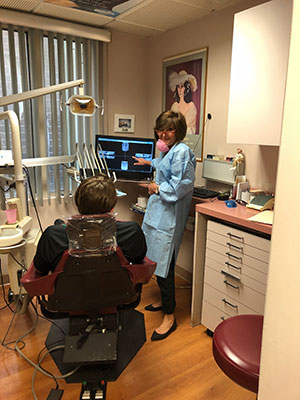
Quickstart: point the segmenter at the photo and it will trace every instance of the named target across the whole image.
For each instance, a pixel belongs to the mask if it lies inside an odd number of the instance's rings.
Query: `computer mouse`
[[[225,202],[226,206],[230,208],[238,207],[237,206],[237,205],[235,201],[233,200],[228,200],[226,201]]]

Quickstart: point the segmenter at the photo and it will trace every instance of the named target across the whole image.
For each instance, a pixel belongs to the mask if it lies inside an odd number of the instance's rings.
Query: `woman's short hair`
[[[184,139],[186,135],[187,127],[186,121],[184,115],[178,112],[170,111],[164,111],[157,117],[155,125],[154,131],[162,131],[175,130],[175,138],[176,142],[180,142]]]
[[[90,177],[81,182],[75,193],[75,203],[77,207],[80,214],[84,215],[101,214],[109,212],[113,209],[116,204],[117,200],[116,192],[113,181],[104,174],[100,174],[95,176]]]

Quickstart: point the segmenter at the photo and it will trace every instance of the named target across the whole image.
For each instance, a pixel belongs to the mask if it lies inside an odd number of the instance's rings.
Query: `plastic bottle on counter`
[[[230,197],[235,200],[236,198],[237,191],[237,187],[236,183],[234,183],[231,191],[231,195]]]

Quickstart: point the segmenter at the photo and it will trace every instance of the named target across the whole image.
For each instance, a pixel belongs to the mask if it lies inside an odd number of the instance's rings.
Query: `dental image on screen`
[[[148,165],[133,165],[136,161],[131,157],[143,158],[150,161],[154,158],[155,144],[153,139],[133,138],[123,137],[105,136],[97,135],[96,140],[96,148],[99,143],[101,145],[102,151],[107,163],[108,169],[115,172],[118,177],[136,180],[147,180],[152,179],[152,167]],[[101,157],[101,152],[98,148],[98,156]]]

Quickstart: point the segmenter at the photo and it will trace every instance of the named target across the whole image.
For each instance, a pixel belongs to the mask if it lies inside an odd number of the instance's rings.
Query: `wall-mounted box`
[[[205,158],[203,161],[202,173],[202,177],[205,179],[222,183],[232,185],[235,181],[235,172],[232,168],[232,163],[227,161],[222,161]]]
[[[273,0],[236,14],[234,20],[234,26],[232,52],[230,89],[228,119],[227,138],[227,143],[270,145],[279,145],[280,141],[287,72],[290,38],[292,7],[292,0]]]

